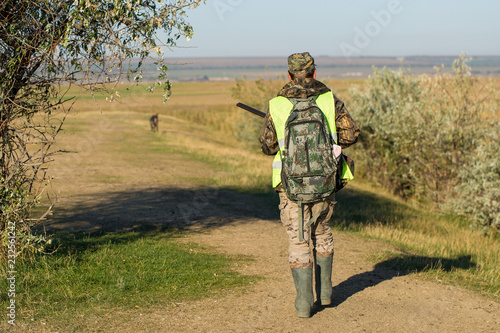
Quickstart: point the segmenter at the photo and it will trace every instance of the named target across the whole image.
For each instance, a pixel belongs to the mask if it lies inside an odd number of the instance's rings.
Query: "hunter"
[[[325,116],[333,143],[333,150],[346,148],[356,143],[360,130],[349,114],[343,102],[332,93],[331,89],[316,79],[316,66],[313,58],[308,52],[291,54],[288,58],[288,74],[289,82],[278,92],[278,96],[270,101],[263,128],[259,137],[263,153],[270,155],[276,155],[273,164],[273,186],[279,195],[280,201],[279,207],[281,220],[289,239],[289,262],[297,294],[295,301],[296,312],[297,316],[306,318],[311,316],[314,310],[313,277],[313,269],[315,267],[318,303],[323,306],[330,305],[332,301],[332,285],[331,281],[334,250],[334,244],[332,232],[330,226],[330,220],[334,211],[335,199],[335,192],[318,202],[306,203],[299,208],[299,204],[289,198],[283,188],[281,158],[284,147],[284,133],[287,120],[297,100],[311,99]],[[315,221],[311,225],[301,224],[300,220],[307,221]],[[312,240],[312,253],[308,243]]]

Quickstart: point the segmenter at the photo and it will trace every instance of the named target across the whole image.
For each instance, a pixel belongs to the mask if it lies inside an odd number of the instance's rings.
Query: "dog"
[[[151,116],[150,121],[151,131],[156,132],[158,132],[158,114],[154,114],[156,115]]]

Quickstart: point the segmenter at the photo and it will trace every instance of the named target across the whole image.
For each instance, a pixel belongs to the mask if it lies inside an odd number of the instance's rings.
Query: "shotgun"
[[[261,117],[264,118],[266,117],[266,113],[265,113],[247,105],[242,103],[237,103],[236,106],[241,108],[252,113]]]

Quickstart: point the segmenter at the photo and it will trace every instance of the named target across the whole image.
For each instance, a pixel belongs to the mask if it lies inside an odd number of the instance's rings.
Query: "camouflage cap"
[[[307,52],[302,53],[297,53],[293,54],[288,57],[288,69],[290,73],[295,74],[303,74],[307,72],[314,71],[315,69],[314,58]]]

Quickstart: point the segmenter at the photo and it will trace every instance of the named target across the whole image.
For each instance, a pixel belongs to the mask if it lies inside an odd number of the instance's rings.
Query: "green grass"
[[[184,234],[171,230],[159,230],[147,232],[115,233],[99,235],[61,233],[55,236],[53,246],[59,249],[51,255],[38,255],[30,260],[18,261],[16,268],[18,272],[16,284],[19,319],[27,321],[45,319],[49,319],[54,322],[70,322],[75,315],[102,315],[111,309],[115,311],[121,309],[146,308],[153,305],[164,305],[183,300],[204,297],[231,289],[248,285],[257,279],[255,276],[244,276],[234,272],[234,266],[251,259],[244,257],[230,257],[217,254],[211,249],[194,244],[179,243],[178,239]],[[1,289],[6,290],[4,273],[2,268]],[[6,293],[1,293],[2,307],[8,301]]]

